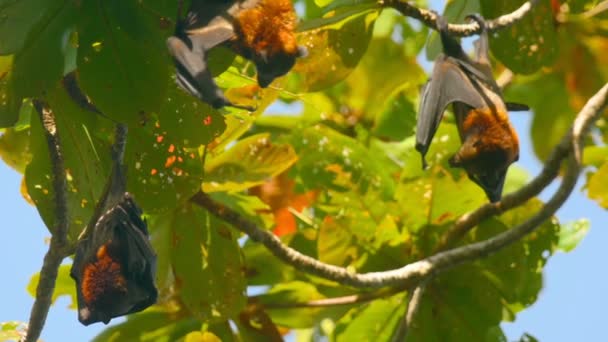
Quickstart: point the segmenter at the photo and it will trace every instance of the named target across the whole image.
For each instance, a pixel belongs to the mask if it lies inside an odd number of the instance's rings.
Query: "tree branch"
[[[394,8],[406,16],[414,18],[431,28],[437,30],[437,26],[436,22],[438,14],[433,11],[419,8],[407,1],[403,0],[380,0],[381,6]],[[492,32],[509,27],[524,18],[539,1],[537,0],[531,0],[526,2],[513,12],[501,16],[492,20],[487,20],[487,28],[489,32]],[[475,22],[468,24],[448,24],[448,31],[455,36],[469,36],[480,33],[480,26]]]
[[[56,224],[53,230],[49,248],[44,258],[36,291],[36,297],[31,312],[25,342],[31,342],[37,341],[44,326],[51,303],[59,267],[62,261],[68,254],[67,234],[69,226],[69,217],[68,213],[66,176],[60,142],[53,113],[45,101],[34,99],[33,104],[40,117],[44,129],[49,151],[52,175],[52,183],[54,192],[55,214]]]
[[[399,342],[406,341],[409,332],[415,318],[419,310],[426,287],[427,281],[423,281],[414,288],[408,295],[407,311],[406,312],[403,319],[400,323],[392,339],[393,342]]]
[[[568,155],[567,170],[559,188],[552,198],[545,204],[539,212],[520,225],[486,240],[439,253],[397,269],[382,272],[352,273],[343,268],[321,262],[284,245],[276,236],[244,218],[234,210],[214,201],[206,194],[199,192],[192,197],[191,201],[206,209],[212,214],[245,233],[254,241],[262,243],[278,258],[302,271],[347,285],[362,288],[378,288],[388,286],[413,286],[436,273],[466,262],[490,255],[524,237],[553,215],[568,197],[574,187],[580,171],[580,162],[576,155],[580,155],[583,137],[608,103],[608,83],[595,95],[587,103],[578,115],[571,130],[554,150],[542,173],[518,192],[505,196],[503,201],[497,204],[487,204],[476,211],[463,217],[460,221],[462,225],[474,225],[486,218],[513,207],[524,199],[530,197],[551,181],[557,173],[562,160]]]

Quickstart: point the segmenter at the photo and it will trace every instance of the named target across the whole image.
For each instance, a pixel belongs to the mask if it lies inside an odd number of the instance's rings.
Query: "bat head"
[[[509,166],[518,159],[518,152],[511,149],[496,148],[484,149],[490,146],[481,146],[480,140],[468,139],[463,144],[460,149],[449,161],[450,166],[464,168],[469,178],[481,187],[484,191],[490,202],[494,203],[500,201],[507,172]]]
[[[157,290],[154,284],[154,278],[156,266],[156,257],[149,242],[146,224],[140,217],[141,212],[129,195],[125,194],[119,203],[112,207],[98,219],[91,233],[79,241],[70,275],[76,282],[78,305],[78,319],[85,326],[99,321],[107,324],[112,318],[140,311],[155,303],[157,298]]]
[[[307,51],[305,47],[299,45],[294,53],[278,53],[272,54],[265,50],[259,51],[253,58],[256,65],[258,75],[257,77],[259,85],[264,88],[268,86],[273,82],[275,78],[282,76],[288,73],[294,65],[297,58],[304,57],[307,55]]]

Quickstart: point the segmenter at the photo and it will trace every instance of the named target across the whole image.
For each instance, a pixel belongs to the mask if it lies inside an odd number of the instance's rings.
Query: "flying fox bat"
[[[478,23],[481,29],[480,37],[475,46],[475,59],[469,57],[463,50],[458,42],[450,36],[444,17],[438,17],[437,24],[444,52],[438,56],[435,62],[431,77],[423,89],[419,109],[416,137],[416,148],[422,156],[423,169],[427,167],[425,156],[447,106],[452,104],[462,145],[456,154],[450,158],[449,163],[451,167],[461,167],[465,169],[470,179],[482,188],[491,202],[500,201],[508,167],[519,158],[519,145],[517,133],[509,122],[507,110],[528,110],[527,106],[519,104],[505,103],[500,89],[493,77],[488,54],[488,40],[485,22],[479,14],[466,17]]]
[[[297,45],[294,31],[296,26],[296,17],[291,0],[192,0],[186,17],[182,19],[178,9],[178,20],[174,36],[167,39],[167,46],[176,66],[176,77],[178,85],[189,93],[216,108],[228,106],[249,110],[253,108],[232,103],[224,95],[215,82],[208,68],[207,61],[209,51],[218,45],[226,46],[238,54],[254,62],[256,66],[258,84],[262,87],[267,87],[274,79],[287,73],[293,66],[297,58],[306,55],[306,48]]]
[[[112,318],[140,311],[155,303],[158,293],[154,283],[156,267],[156,256],[149,241],[146,222],[141,218],[141,211],[130,194],[124,191],[126,184],[123,167],[120,161],[122,157],[113,156],[114,164],[108,184],[92,218],[79,240],[70,274],[76,283],[78,307],[78,319],[85,326],[99,321],[107,324]]]

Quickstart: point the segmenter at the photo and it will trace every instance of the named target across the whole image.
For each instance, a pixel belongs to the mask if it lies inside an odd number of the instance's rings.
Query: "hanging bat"
[[[221,45],[228,47],[238,54],[252,61],[256,65],[258,85],[266,88],[275,78],[285,75],[293,66],[297,58],[306,55],[306,48],[297,45],[294,31],[296,26],[296,17],[291,0],[192,0],[186,17],[182,19],[178,8],[178,20],[174,36],[167,39],[167,45],[176,67],[176,83],[187,92],[215,108],[229,106],[253,111],[253,108],[232,103],[224,95],[215,82],[207,64],[209,50]]]
[[[427,167],[425,156],[447,106],[452,104],[462,145],[455,155],[449,159],[450,166],[464,168],[470,179],[482,188],[491,202],[500,201],[508,166],[519,159],[519,146],[518,137],[508,118],[507,110],[528,110],[525,105],[504,102],[501,91],[493,77],[488,54],[488,40],[485,22],[480,15],[471,15],[466,18],[477,22],[481,28],[480,38],[475,45],[475,58],[473,59],[465,53],[458,42],[450,36],[445,19],[438,16],[437,24],[444,52],[438,56],[435,62],[431,77],[422,90],[416,134],[416,149],[421,153],[423,168]]]
[[[142,213],[130,194],[124,191],[126,184],[123,167],[117,160],[122,158],[112,157],[115,161],[109,182],[92,218],[79,240],[70,274],[76,283],[78,307],[78,319],[85,326],[99,321],[107,324],[112,318],[140,311],[155,303],[158,295],[154,282],[156,267],[156,256],[148,239],[147,223],[140,218]]]

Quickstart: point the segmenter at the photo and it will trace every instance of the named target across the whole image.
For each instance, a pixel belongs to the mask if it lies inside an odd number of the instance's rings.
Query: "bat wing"
[[[433,137],[438,127],[444,112],[447,106],[452,103],[457,102],[463,103],[474,108],[479,108],[484,107],[484,99],[471,79],[459,63],[457,59],[444,55],[440,55],[436,61],[431,78],[424,88],[419,108],[419,115],[417,123],[416,144],[416,149],[422,154],[423,167],[426,167],[426,162],[424,158]]]
[[[140,217],[141,212],[129,194],[125,193],[122,199],[103,214],[96,223],[90,235],[78,243],[71,274],[76,281],[79,312],[79,320],[85,325],[98,322],[108,323],[112,318],[140,311],[155,303],[158,293],[154,283],[156,256],[148,240],[146,224]]]

